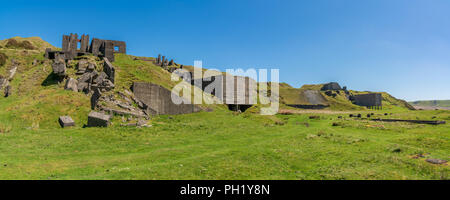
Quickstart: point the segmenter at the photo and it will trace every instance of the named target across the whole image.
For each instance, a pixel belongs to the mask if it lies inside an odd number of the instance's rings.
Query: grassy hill
[[[431,100],[427,101],[420,101],[408,102],[411,104],[415,106],[431,106],[442,107],[446,107],[450,108],[450,100]]]
[[[298,104],[307,105],[311,104],[307,99],[304,91],[318,91],[326,100],[324,104],[329,106],[329,109],[334,110],[366,110],[366,108],[359,106],[355,105],[350,101],[348,99],[347,95],[342,91],[332,91],[333,96],[326,95],[325,91],[321,91],[323,84],[308,85],[304,85],[300,88],[294,88],[285,82],[280,85],[280,102],[283,104]],[[414,108],[405,101],[396,98],[389,94],[385,92],[381,92],[382,96],[382,104],[385,109],[407,109],[414,110]],[[367,92],[349,90],[350,94],[355,95],[369,93]]]
[[[0,96],[0,179],[232,179],[420,179],[450,179],[450,169],[448,165],[436,165],[426,162],[426,158],[432,158],[449,160],[450,142],[450,124],[436,126],[415,124],[375,122],[365,119],[348,118],[348,114],[361,114],[374,113],[376,117],[384,117],[385,112],[394,113],[388,118],[436,120],[450,120],[450,111],[411,111],[399,100],[383,93],[383,103],[386,108],[380,111],[368,110],[347,102],[340,94],[335,98],[324,95],[331,108],[328,114],[312,113],[285,115],[261,116],[253,108],[244,113],[231,112],[224,105],[203,105],[214,111],[172,116],[163,115],[151,117],[149,128],[127,127],[120,126],[123,117],[115,116],[111,128],[83,128],[90,110],[89,95],[63,90],[63,84],[57,82],[51,74],[51,62],[43,58],[44,48],[52,45],[33,37],[28,41],[38,48],[33,50],[5,47],[5,41],[0,41],[0,52],[8,56],[6,64],[0,67],[0,74],[4,75],[11,69],[11,59],[20,64],[11,85],[13,90],[11,97]],[[170,82],[170,73],[150,61],[140,60],[133,56],[118,54],[114,63],[116,70],[116,92],[128,89],[133,81],[144,81],[159,84],[169,89],[179,82]],[[317,90],[321,85],[310,85],[297,89],[282,83],[279,90],[283,101],[303,102],[301,96],[292,94],[306,90]],[[60,115],[69,115],[76,121],[76,127],[61,129],[57,120]],[[70,67],[68,73],[73,75],[74,70]],[[320,117],[311,120],[312,115]],[[77,65],[75,60],[70,66]]]

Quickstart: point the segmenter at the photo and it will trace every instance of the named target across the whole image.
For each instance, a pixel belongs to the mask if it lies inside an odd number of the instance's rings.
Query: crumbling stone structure
[[[336,82],[329,82],[331,83],[324,84],[324,85],[321,89],[322,91],[331,90],[342,90],[341,86]]]
[[[172,58],[169,62],[169,59],[165,57],[167,56],[161,56],[161,54],[159,54],[157,58],[154,60],[154,64],[158,66],[160,66],[165,69],[168,70],[169,70],[168,66],[171,66],[176,65],[176,64]]]
[[[382,109],[382,95],[379,93],[371,93],[367,94],[355,95],[351,98],[353,99],[353,103],[360,106],[365,106],[369,108],[378,109]]]
[[[99,57],[106,58],[111,62],[115,61],[114,54],[117,53],[121,53],[126,54],[126,43],[122,41],[105,40],[94,38],[89,46],[89,35],[82,35],[80,40],[77,34],[71,34],[69,35],[63,35],[62,47],[62,51],[53,51],[50,49],[46,49],[45,57],[49,59],[55,59],[59,57],[68,60],[73,60],[75,57],[90,54],[92,54]],[[78,44],[80,44],[80,48],[78,48]]]

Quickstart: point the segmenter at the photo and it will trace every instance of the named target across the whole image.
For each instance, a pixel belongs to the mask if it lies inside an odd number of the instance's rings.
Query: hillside
[[[59,116],[70,115],[77,122],[76,126],[80,127],[84,126],[87,120],[87,116],[90,111],[90,97],[80,92],[75,92],[64,90],[65,81],[60,83],[52,73],[51,61],[47,60],[43,57],[45,48],[50,47],[55,48],[38,38],[24,38],[14,37],[19,41],[28,41],[38,48],[32,50],[19,48],[10,48],[4,47],[0,48],[0,53],[4,53],[8,58],[6,63],[0,67],[0,76],[6,77],[14,65],[17,66],[16,73],[10,83],[12,90],[12,95],[7,98],[1,95],[0,100],[0,109],[4,111],[0,116],[0,121],[8,121],[7,124],[0,122],[0,127],[15,128],[32,128],[30,129],[49,128],[53,129],[60,127],[57,120]],[[171,89],[180,82],[171,81],[171,73],[155,65],[151,62],[139,60],[135,57],[130,55],[117,54],[115,63],[117,78],[115,90],[104,94],[110,94],[117,97],[126,90],[130,90],[132,83],[140,81],[154,83],[163,86],[164,88]],[[79,61],[75,60],[68,65],[67,74],[71,77],[77,78],[75,67]],[[213,109],[227,109],[222,105],[201,105],[202,107]],[[100,62],[96,57],[90,56],[85,58],[100,64]],[[3,44],[9,40],[4,40],[0,42]],[[119,123],[120,117],[114,119]],[[14,59],[14,64],[10,62]]]
[[[408,102],[412,105],[418,108],[425,108],[434,109],[445,108],[450,109],[450,100],[430,100],[426,101],[418,101]]]
[[[0,47],[0,53],[7,55],[6,63],[0,66],[0,74],[4,79],[16,67],[15,74],[10,82],[12,93],[7,97],[0,95],[0,179],[36,179],[40,180],[81,179],[143,179],[184,180],[203,179],[213,180],[222,179],[285,179],[296,180],[313,179],[317,180],[328,179],[338,180],[355,179],[425,179],[446,180],[450,179],[448,164],[431,164],[426,159],[437,159],[448,160],[450,146],[449,139],[450,123],[435,126],[419,124],[377,122],[364,118],[349,117],[350,114],[366,116],[371,113],[378,118],[436,120],[450,121],[450,112],[443,110],[414,111],[407,109],[408,105],[386,93],[382,93],[384,110],[371,110],[351,104],[343,92],[334,92],[329,96],[319,89],[323,85],[306,85],[301,88],[294,88],[284,83],[280,84],[281,110],[291,103],[308,103],[307,95],[324,97],[316,100],[323,101],[330,106],[322,113],[312,110],[289,108],[300,112],[296,114],[259,115],[257,105],[243,113],[230,111],[225,105],[201,105],[204,111],[180,115],[160,115],[150,116],[146,127],[122,126],[123,123],[134,122],[136,117],[115,115],[109,128],[85,127],[90,108],[90,96],[80,92],[64,90],[64,83],[52,74],[52,61],[44,59],[44,47],[52,46],[44,42],[39,45],[30,41],[37,49]],[[105,93],[118,98],[129,89],[133,81],[152,82],[169,90],[179,83],[188,83],[171,81],[171,73],[159,66],[153,65],[153,57],[138,57],[117,53],[115,57],[116,80],[114,90]],[[75,127],[61,128],[58,122],[58,116],[69,115],[75,120]],[[81,60],[69,61],[67,73],[70,77],[78,78],[75,67]],[[99,71],[104,67],[101,60],[93,56],[82,57],[94,63]],[[272,92],[270,86],[266,92]],[[356,91],[349,91],[353,93],[364,93]],[[186,66],[191,71],[193,66]]]
[[[349,94],[347,94],[342,90],[328,92],[328,96],[326,91],[321,91],[321,89],[325,84],[304,85],[300,88],[294,88],[285,82],[280,85],[280,103],[287,105],[294,105],[299,104],[306,105],[317,104],[321,104],[329,106],[328,109],[335,110],[365,110],[366,108],[359,106],[355,105],[348,99],[348,95],[356,95],[369,93],[367,92],[349,90]],[[381,92],[382,98],[383,109],[393,109],[397,107],[405,109],[414,110],[414,108],[405,101],[396,98],[389,94],[385,92]],[[311,93],[313,91],[316,93],[317,98],[325,100],[317,102],[312,101],[312,103],[308,98],[308,93]]]

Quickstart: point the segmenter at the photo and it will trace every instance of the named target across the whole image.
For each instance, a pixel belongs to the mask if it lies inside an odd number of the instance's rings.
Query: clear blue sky
[[[94,37],[127,41],[128,53],[141,56],[155,56],[159,53],[169,56],[179,63],[192,65],[194,60],[203,60],[203,67],[223,69],[229,68],[280,68],[280,80],[299,88],[301,85],[336,81],[354,90],[387,91],[399,98],[410,100],[435,99],[450,99],[450,0],[304,0],[251,0],[203,0],[183,1],[179,0],[141,1],[58,1],[3,1],[0,10],[0,39],[16,36],[38,36],[56,46],[61,46],[62,34],[75,33],[87,33]]]

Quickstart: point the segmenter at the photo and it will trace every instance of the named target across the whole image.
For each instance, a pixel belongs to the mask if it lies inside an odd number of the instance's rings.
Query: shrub
[[[23,42],[19,44],[19,46],[25,49],[29,50],[33,50],[35,49],[32,43],[28,41],[23,41]]]
[[[5,47],[10,48],[15,48],[19,47],[19,42],[17,40],[13,39],[8,39],[6,44]]]
[[[6,64],[6,62],[8,58],[8,56],[7,56],[3,53],[0,52],[0,66],[4,66],[2,65]]]
[[[8,39],[7,43],[6,43],[5,47],[10,48],[17,48],[30,50],[34,50],[35,48],[32,43],[28,41],[18,42],[17,40],[13,39]]]

